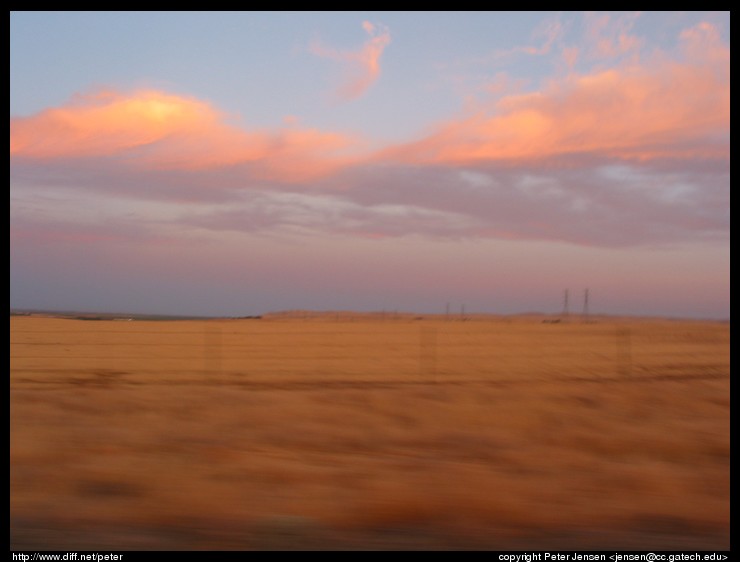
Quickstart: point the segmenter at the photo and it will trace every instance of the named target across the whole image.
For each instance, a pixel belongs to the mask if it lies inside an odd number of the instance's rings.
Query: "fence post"
[[[420,326],[420,377],[429,376],[434,383],[437,379],[436,375],[437,353],[437,327],[432,327]]]
[[[626,327],[618,327],[616,331],[616,356],[618,373],[624,376],[630,376],[632,372],[632,356],[631,333],[631,329]]]
[[[204,374],[207,378],[209,376],[220,375],[221,371],[221,358],[222,336],[220,326],[210,325],[207,320],[204,327],[204,346],[203,350],[204,366]]]

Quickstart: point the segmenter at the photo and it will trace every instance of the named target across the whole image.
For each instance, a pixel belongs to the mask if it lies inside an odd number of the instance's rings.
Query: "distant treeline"
[[[90,313],[74,311],[17,310],[11,309],[10,316],[33,316],[80,320],[93,321],[111,320],[126,321],[138,320],[143,321],[205,320],[226,319],[262,319],[260,315],[235,316],[223,317],[195,316],[173,315],[145,314],[109,313]]]

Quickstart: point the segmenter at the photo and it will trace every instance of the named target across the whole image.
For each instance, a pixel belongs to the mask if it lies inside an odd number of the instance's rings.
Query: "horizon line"
[[[149,319],[192,320],[219,320],[258,319],[270,317],[295,315],[299,319],[301,314],[304,318],[326,316],[348,315],[374,317],[381,317],[389,319],[414,317],[414,319],[422,319],[426,317],[454,320],[467,319],[471,317],[515,317],[538,316],[552,317],[574,321],[592,321],[596,319],[623,319],[628,318],[645,319],[730,322],[730,317],[699,317],[652,314],[624,314],[600,312],[576,313],[529,311],[510,313],[484,312],[467,311],[463,312],[418,312],[410,310],[382,310],[320,309],[288,309],[268,311],[256,314],[213,315],[203,314],[185,314],[65,309],[40,309],[20,307],[10,307],[10,316],[29,316],[38,315],[51,317],[108,320],[119,319],[132,319],[145,320]]]

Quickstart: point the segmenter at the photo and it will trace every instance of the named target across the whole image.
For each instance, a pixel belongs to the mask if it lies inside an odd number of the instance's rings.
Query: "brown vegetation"
[[[10,430],[11,549],[181,549],[480,548],[729,549],[729,325],[714,322],[621,319],[543,323],[541,317],[473,318],[466,321],[388,315],[354,316],[346,314],[304,318],[270,316],[257,320],[88,322],[70,319],[11,317]]]

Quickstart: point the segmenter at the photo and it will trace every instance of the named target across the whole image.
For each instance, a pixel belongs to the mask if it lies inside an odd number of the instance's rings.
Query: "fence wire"
[[[181,323],[109,322],[57,324],[57,329],[34,330],[11,325],[10,352],[11,386],[57,387],[66,383],[105,388],[115,385],[230,385],[248,388],[281,388],[312,389],[389,387],[425,384],[482,384],[486,385],[591,382],[603,383],[722,378],[729,376],[729,329],[719,324],[710,330],[703,324],[687,330],[685,325],[669,326],[594,324],[529,324],[442,322],[382,322],[312,323],[187,321]]]

